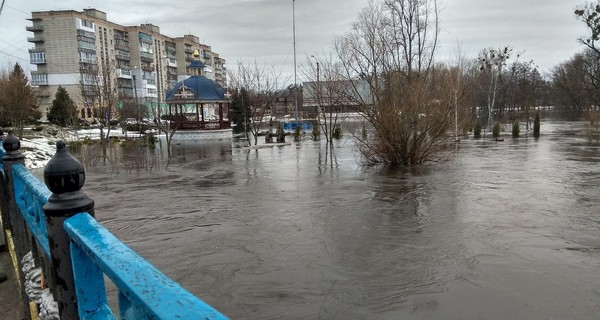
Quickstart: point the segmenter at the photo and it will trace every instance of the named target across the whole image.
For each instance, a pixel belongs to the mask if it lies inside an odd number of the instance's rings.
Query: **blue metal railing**
[[[15,199],[18,208],[30,231],[33,235],[38,244],[42,249],[49,261],[50,257],[50,251],[43,208],[51,194],[47,187],[36,178],[20,163],[12,167],[13,172]]]
[[[169,279],[149,263],[120,241],[87,213],[80,213],[66,220],[65,229],[71,239],[71,250],[78,301],[85,301],[85,297],[100,297],[94,301],[87,301],[79,304],[80,314],[85,315],[100,313],[104,315],[107,309],[103,278],[103,273],[107,275],[119,289],[119,303],[120,317],[128,319],[226,319],[223,315],[185,290],[177,283]]]
[[[311,122],[306,120],[303,121],[297,121],[299,122],[294,121],[282,122],[282,129],[287,132],[291,132],[295,131],[297,126],[299,125],[302,131],[309,131],[313,130],[313,126]]]
[[[114,283],[118,290],[120,319],[227,319],[226,317],[167,277],[148,262],[119,240],[85,211],[66,219],[64,223],[64,229],[70,240],[71,259],[79,319],[116,319],[107,302],[104,280],[104,274]],[[13,199],[18,212],[17,216],[23,219],[30,235],[34,238],[38,248],[43,252],[44,257],[40,257],[51,269],[51,255],[44,208],[52,194],[48,187],[37,179],[21,164],[14,164],[6,168],[12,168],[12,183],[14,194],[7,197]],[[1,174],[5,177],[4,166],[0,166]],[[4,157],[5,151],[0,147],[0,156]]]

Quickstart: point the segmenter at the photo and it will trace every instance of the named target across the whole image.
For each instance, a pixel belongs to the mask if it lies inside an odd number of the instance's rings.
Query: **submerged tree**
[[[246,65],[239,63],[237,69],[230,73],[230,88],[232,91],[232,97],[236,105],[234,109],[242,110],[236,112],[239,118],[240,114],[243,118],[243,123],[248,141],[251,142],[250,135],[252,135],[255,146],[258,142],[258,136],[261,125],[266,118],[265,117],[271,109],[274,104],[276,95],[278,91],[280,83],[280,73],[266,67],[258,65],[255,61],[254,65]]]
[[[498,49],[483,49],[480,53],[478,59],[479,67],[481,74],[480,88],[486,95],[487,127],[491,126],[492,119],[497,97],[499,92],[507,82],[507,81],[502,82],[503,70],[512,53],[512,48],[506,47]]]
[[[409,166],[440,158],[441,154],[452,140],[448,132],[452,123],[452,106],[448,101],[448,81],[434,71],[434,56],[437,46],[439,30],[437,1],[433,0],[391,0],[383,2],[371,2],[369,6],[360,13],[359,17],[348,34],[337,40],[335,48],[344,69],[345,80],[353,84],[354,96],[360,106],[371,132],[367,137],[356,135],[360,152],[366,161],[374,163],[380,162],[396,166]]]
[[[600,61],[591,49],[584,50],[584,52],[577,54],[569,60],[558,65],[552,71],[552,76],[553,93],[555,105],[577,118],[586,114],[593,105],[600,106]]]
[[[21,66],[17,63],[10,74],[3,76],[0,80],[0,114],[6,124],[13,127],[20,139],[23,135],[23,129],[26,123],[30,123],[38,120],[41,116],[36,104],[37,100],[34,90],[30,85],[26,76]]]
[[[540,117],[539,112],[536,112],[533,127],[533,134],[534,138],[539,138],[540,134]]]
[[[332,57],[326,58],[317,58],[313,56],[316,61],[308,59],[308,67],[305,71],[306,77],[310,79],[310,82],[305,83],[304,94],[304,105],[313,106],[317,116],[318,131],[323,133],[328,143],[332,146],[336,130],[341,130],[340,123],[344,120],[342,116],[348,112],[354,111],[353,107],[358,98],[353,96],[354,92],[354,86],[353,81],[349,81],[344,78],[344,69],[342,64],[338,61],[334,61]]]

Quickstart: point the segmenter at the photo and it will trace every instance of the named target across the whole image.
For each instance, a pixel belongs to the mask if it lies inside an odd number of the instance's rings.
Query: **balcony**
[[[144,61],[141,65],[141,69],[145,71],[151,71],[151,72],[155,70],[154,64],[144,63]]]
[[[45,64],[47,63],[45,55],[45,53],[43,50],[35,49],[29,49],[30,61],[31,64]]]
[[[35,32],[43,31],[44,30],[44,26],[38,25],[35,25],[31,26],[26,26],[26,31]]]
[[[153,58],[150,57],[140,56],[140,60],[143,62],[152,63],[154,61]]]
[[[190,47],[186,47],[184,51],[185,51],[185,53],[193,54],[194,50]]]
[[[48,85],[48,74],[45,73],[31,72],[31,84],[34,86],[41,86]]]
[[[88,73],[90,74],[97,73],[99,69],[98,65],[94,64],[90,64],[82,63],[80,65],[80,72],[83,73]]]
[[[176,53],[177,52],[173,51],[166,50],[166,54],[167,58],[176,59]]]
[[[129,69],[117,69],[117,78],[128,79],[132,79],[131,70]]]
[[[115,54],[115,58],[119,60],[126,61],[130,61],[130,55],[119,54]]]
[[[84,58],[80,57],[80,63],[93,64],[97,64],[97,59],[93,58]]]
[[[172,67],[176,68],[177,66],[177,61],[173,59],[168,59],[166,64],[168,67]]]
[[[36,37],[28,37],[27,40],[28,42],[35,43],[43,43],[44,41],[43,37],[39,36],[34,36]]]
[[[45,56],[41,57],[36,57],[30,56],[30,64],[37,64],[35,65],[46,64],[47,62]]]
[[[146,92],[146,97],[155,98],[159,97],[158,96],[157,91],[152,89],[147,89]]]

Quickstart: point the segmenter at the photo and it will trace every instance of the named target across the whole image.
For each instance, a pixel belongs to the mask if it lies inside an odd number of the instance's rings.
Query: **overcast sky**
[[[6,0],[0,16],[0,68],[19,62],[27,70],[36,69],[29,65],[28,49],[34,47],[26,39],[34,34],[25,30],[25,26],[30,25],[31,11],[70,9],[80,11],[84,8],[95,8],[107,13],[108,19],[122,25],[135,25],[148,22],[159,26],[163,34],[174,37],[190,33],[196,35],[222,57],[226,59],[228,70],[234,69],[239,60],[254,61],[274,67],[285,74],[293,75],[292,0],[217,0],[209,1],[117,0],[88,1]],[[481,49],[489,47],[512,46],[515,52],[521,53],[521,61],[533,60],[544,74],[553,67],[583,49],[576,39],[586,34],[584,25],[575,19],[573,12],[575,7],[585,1],[558,0],[440,0],[441,40],[438,57],[444,59],[452,59],[457,53],[457,42],[461,44],[463,55],[474,58]],[[300,69],[310,55],[324,55],[331,50],[333,39],[349,30],[359,11],[368,5],[368,0],[296,0],[295,7],[297,52],[297,63]],[[298,71],[299,83],[303,75]]]

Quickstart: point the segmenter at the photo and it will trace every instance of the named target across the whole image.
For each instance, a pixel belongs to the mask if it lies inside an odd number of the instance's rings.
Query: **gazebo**
[[[221,136],[231,138],[231,123],[229,117],[229,111],[230,99],[226,96],[224,88],[214,81],[202,75],[202,70],[205,66],[202,62],[198,60],[199,53],[194,51],[195,60],[191,62],[190,67],[196,73],[185,80],[178,83],[166,93],[166,102],[168,106],[169,117],[174,125],[178,127],[176,135],[181,136],[186,135],[196,137],[202,137],[215,138]]]

